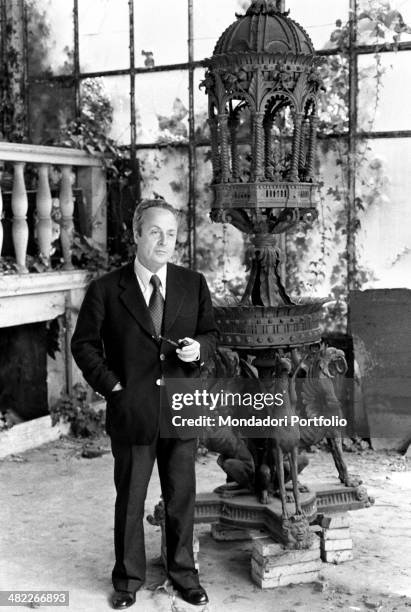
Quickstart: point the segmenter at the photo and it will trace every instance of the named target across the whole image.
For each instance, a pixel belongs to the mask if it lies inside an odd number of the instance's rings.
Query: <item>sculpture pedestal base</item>
[[[322,564],[320,553],[320,539],[316,536],[308,549],[300,550],[292,550],[284,549],[280,544],[273,542],[271,538],[255,541],[252,548],[251,565],[251,576],[254,582],[262,588],[271,588],[293,584],[312,582],[318,579]]]
[[[211,526],[211,535],[214,540],[219,541],[252,541],[260,539],[267,539],[267,532],[263,529],[255,529],[235,527],[218,523],[213,523]]]
[[[328,516],[323,516],[319,518],[320,531],[319,533],[321,545],[321,559],[325,562],[339,564],[348,561],[353,560],[353,542],[351,538],[349,518],[348,513],[340,513]]]
[[[301,493],[301,498],[303,513],[310,523],[315,538],[309,548],[291,550],[284,547],[285,542],[282,528],[281,505],[280,500],[275,498],[267,505],[260,504],[253,495],[230,496],[229,492],[223,493],[199,494],[196,499],[195,523],[212,523],[212,536],[218,541],[253,540],[251,563],[251,576],[254,582],[263,589],[306,582],[316,581],[323,562],[339,564],[353,559],[353,543],[351,536],[348,511],[369,507],[375,501],[368,496],[365,486],[349,487],[338,484],[332,486],[319,484],[314,486],[308,493]],[[294,510],[294,505],[290,503],[287,507],[291,516]]]
[[[273,498],[271,503],[265,505],[260,503],[253,494],[230,497],[224,497],[216,493],[209,494],[198,494],[196,498],[195,513],[195,523],[219,523],[223,528],[233,527],[243,539],[248,539],[249,530],[261,530],[277,542],[286,544],[287,540],[283,529],[281,503],[278,498]],[[301,504],[304,516],[310,523],[316,519],[317,513],[316,496],[315,492],[301,493]],[[294,512],[294,503],[288,503],[287,507],[290,517]]]
[[[214,492],[198,494],[196,498],[195,511],[195,523],[216,523],[227,529],[231,526],[235,528],[242,539],[249,539],[247,533],[251,530],[263,530],[276,541],[285,543],[282,532],[281,505],[279,498],[275,498],[267,505],[262,504],[252,495],[225,496]],[[374,500],[368,496],[365,486],[349,487],[339,484],[333,486],[316,484],[309,491],[300,494],[303,514],[311,524],[315,523],[325,529],[340,529],[349,527],[345,519],[337,517],[349,511],[366,508],[373,504]],[[294,503],[289,503],[286,508],[291,516],[294,511]],[[350,539],[345,536],[341,539]]]
[[[252,581],[262,588],[270,588],[306,582],[316,581],[323,562],[327,563],[338,564],[353,560],[353,543],[350,531],[350,521],[348,511],[325,515],[317,515],[315,524],[311,528],[315,535],[312,545],[308,549],[300,550],[288,550],[268,536],[264,529],[241,528],[220,523],[213,523],[211,527],[211,536],[217,541],[252,541],[251,572]]]
[[[229,497],[214,493],[197,495],[195,509],[195,523],[212,523],[212,535],[217,541],[253,540],[251,560],[251,575],[254,582],[263,589],[317,580],[322,562],[338,564],[353,559],[353,542],[351,537],[348,511],[369,507],[374,500],[369,498],[365,486],[347,487],[338,484],[333,486],[316,485],[312,490],[301,494],[301,503],[304,516],[311,524],[313,539],[309,545],[304,547],[297,537],[293,548],[286,548],[287,540],[284,534],[280,499],[274,498],[268,505],[262,505],[253,495],[242,495]],[[166,568],[166,555],[164,520],[161,501],[154,513],[155,518],[149,516],[149,522],[154,525],[161,525],[162,535],[161,557]],[[193,545],[196,568],[198,569],[199,540],[194,536]],[[294,503],[289,503],[287,507],[290,517],[294,511]]]

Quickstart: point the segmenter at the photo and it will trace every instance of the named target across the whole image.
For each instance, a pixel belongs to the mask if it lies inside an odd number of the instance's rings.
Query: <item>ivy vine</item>
[[[327,47],[341,49],[341,53],[326,58],[320,70],[325,87],[320,100],[319,123],[319,147],[322,163],[317,168],[317,173],[330,172],[329,165],[334,167],[333,181],[326,188],[324,179],[320,178],[320,194],[319,217],[312,228],[301,228],[287,235],[286,264],[287,278],[293,279],[293,291],[300,296],[315,292],[328,284],[333,300],[328,307],[325,320],[326,331],[344,332],[346,327],[348,281],[347,274],[347,233],[349,201],[348,184],[348,139],[331,136],[347,133],[349,84],[348,62],[349,48],[349,24],[338,20]],[[359,83],[373,83],[373,96],[368,105],[362,105],[360,123],[369,131],[373,129],[381,92],[382,78],[387,69],[383,67],[379,52],[387,44],[399,44],[402,32],[410,33],[411,29],[404,22],[399,12],[392,9],[390,2],[383,0],[364,0],[360,7],[357,23],[358,44],[375,44],[373,62],[359,70]],[[362,220],[366,212],[388,198],[387,187],[388,182],[382,162],[375,156],[366,138],[359,138],[357,142],[356,161],[357,196],[354,203],[354,212],[349,230],[353,236],[355,245],[362,228]],[[373,272],[359,261],[356,256],[354,275],[350,280],[353,287],[359,289],[374,278]]]

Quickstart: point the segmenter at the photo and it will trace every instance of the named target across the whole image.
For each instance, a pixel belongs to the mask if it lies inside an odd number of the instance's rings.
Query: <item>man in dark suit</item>
[[[114,463],[114,479],[117,493],[115,509],[115,564],[112,574],[114,589],[112,604],[115,609],[125,609],[134,603],[136,592],[145,580],[145,556],[143,522],[146,493],[155,458],[157,461],[165,509],[167,569],[172,582],[187,602],[200,605],[208,602],[207,594],[200,584],[194,565],[192,544],[195,494],[195,439],[181,439],[174,434],[161,435],[163,425],[169,422],[169,406],[164,400],[164,384],[168,378],[198,377],[201,364],[209,359],[215,349],[216,331],[210,296],[204,277],[200,274],[169,263],[174,252],[178,226],[178,212],[162,199],[143,201],[137,206],[133,221],[133,232],[137,247],[135,260],[122,268],[109,273],[91,283],[82,304],[72,342],[73,355],[85,378],[92,388],[107,399],[106,428],[111,440]],[[186,345],[178,348],[159,339],[160,334]]]

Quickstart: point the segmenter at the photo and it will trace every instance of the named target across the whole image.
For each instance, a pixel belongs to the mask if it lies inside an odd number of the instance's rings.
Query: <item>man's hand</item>
[[[199,360],[200,356],[200,343],[193,339],[187,337],[183,339],[179,339],[179,342],[185,342],[185,346],[181,348],[176,349],[176,352],[180,360],[184,362],[191,362]]]

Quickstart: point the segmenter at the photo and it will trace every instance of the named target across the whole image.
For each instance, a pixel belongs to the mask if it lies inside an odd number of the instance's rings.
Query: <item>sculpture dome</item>
[[[227,28],[216,44],[213,55],[236,53],[259,53],[266,52],[271,53],[314,54],[314,48],[310,37],[300,25],[276,8],[272,0],[254,0],[245,15],[237,16],[237,21]]]

